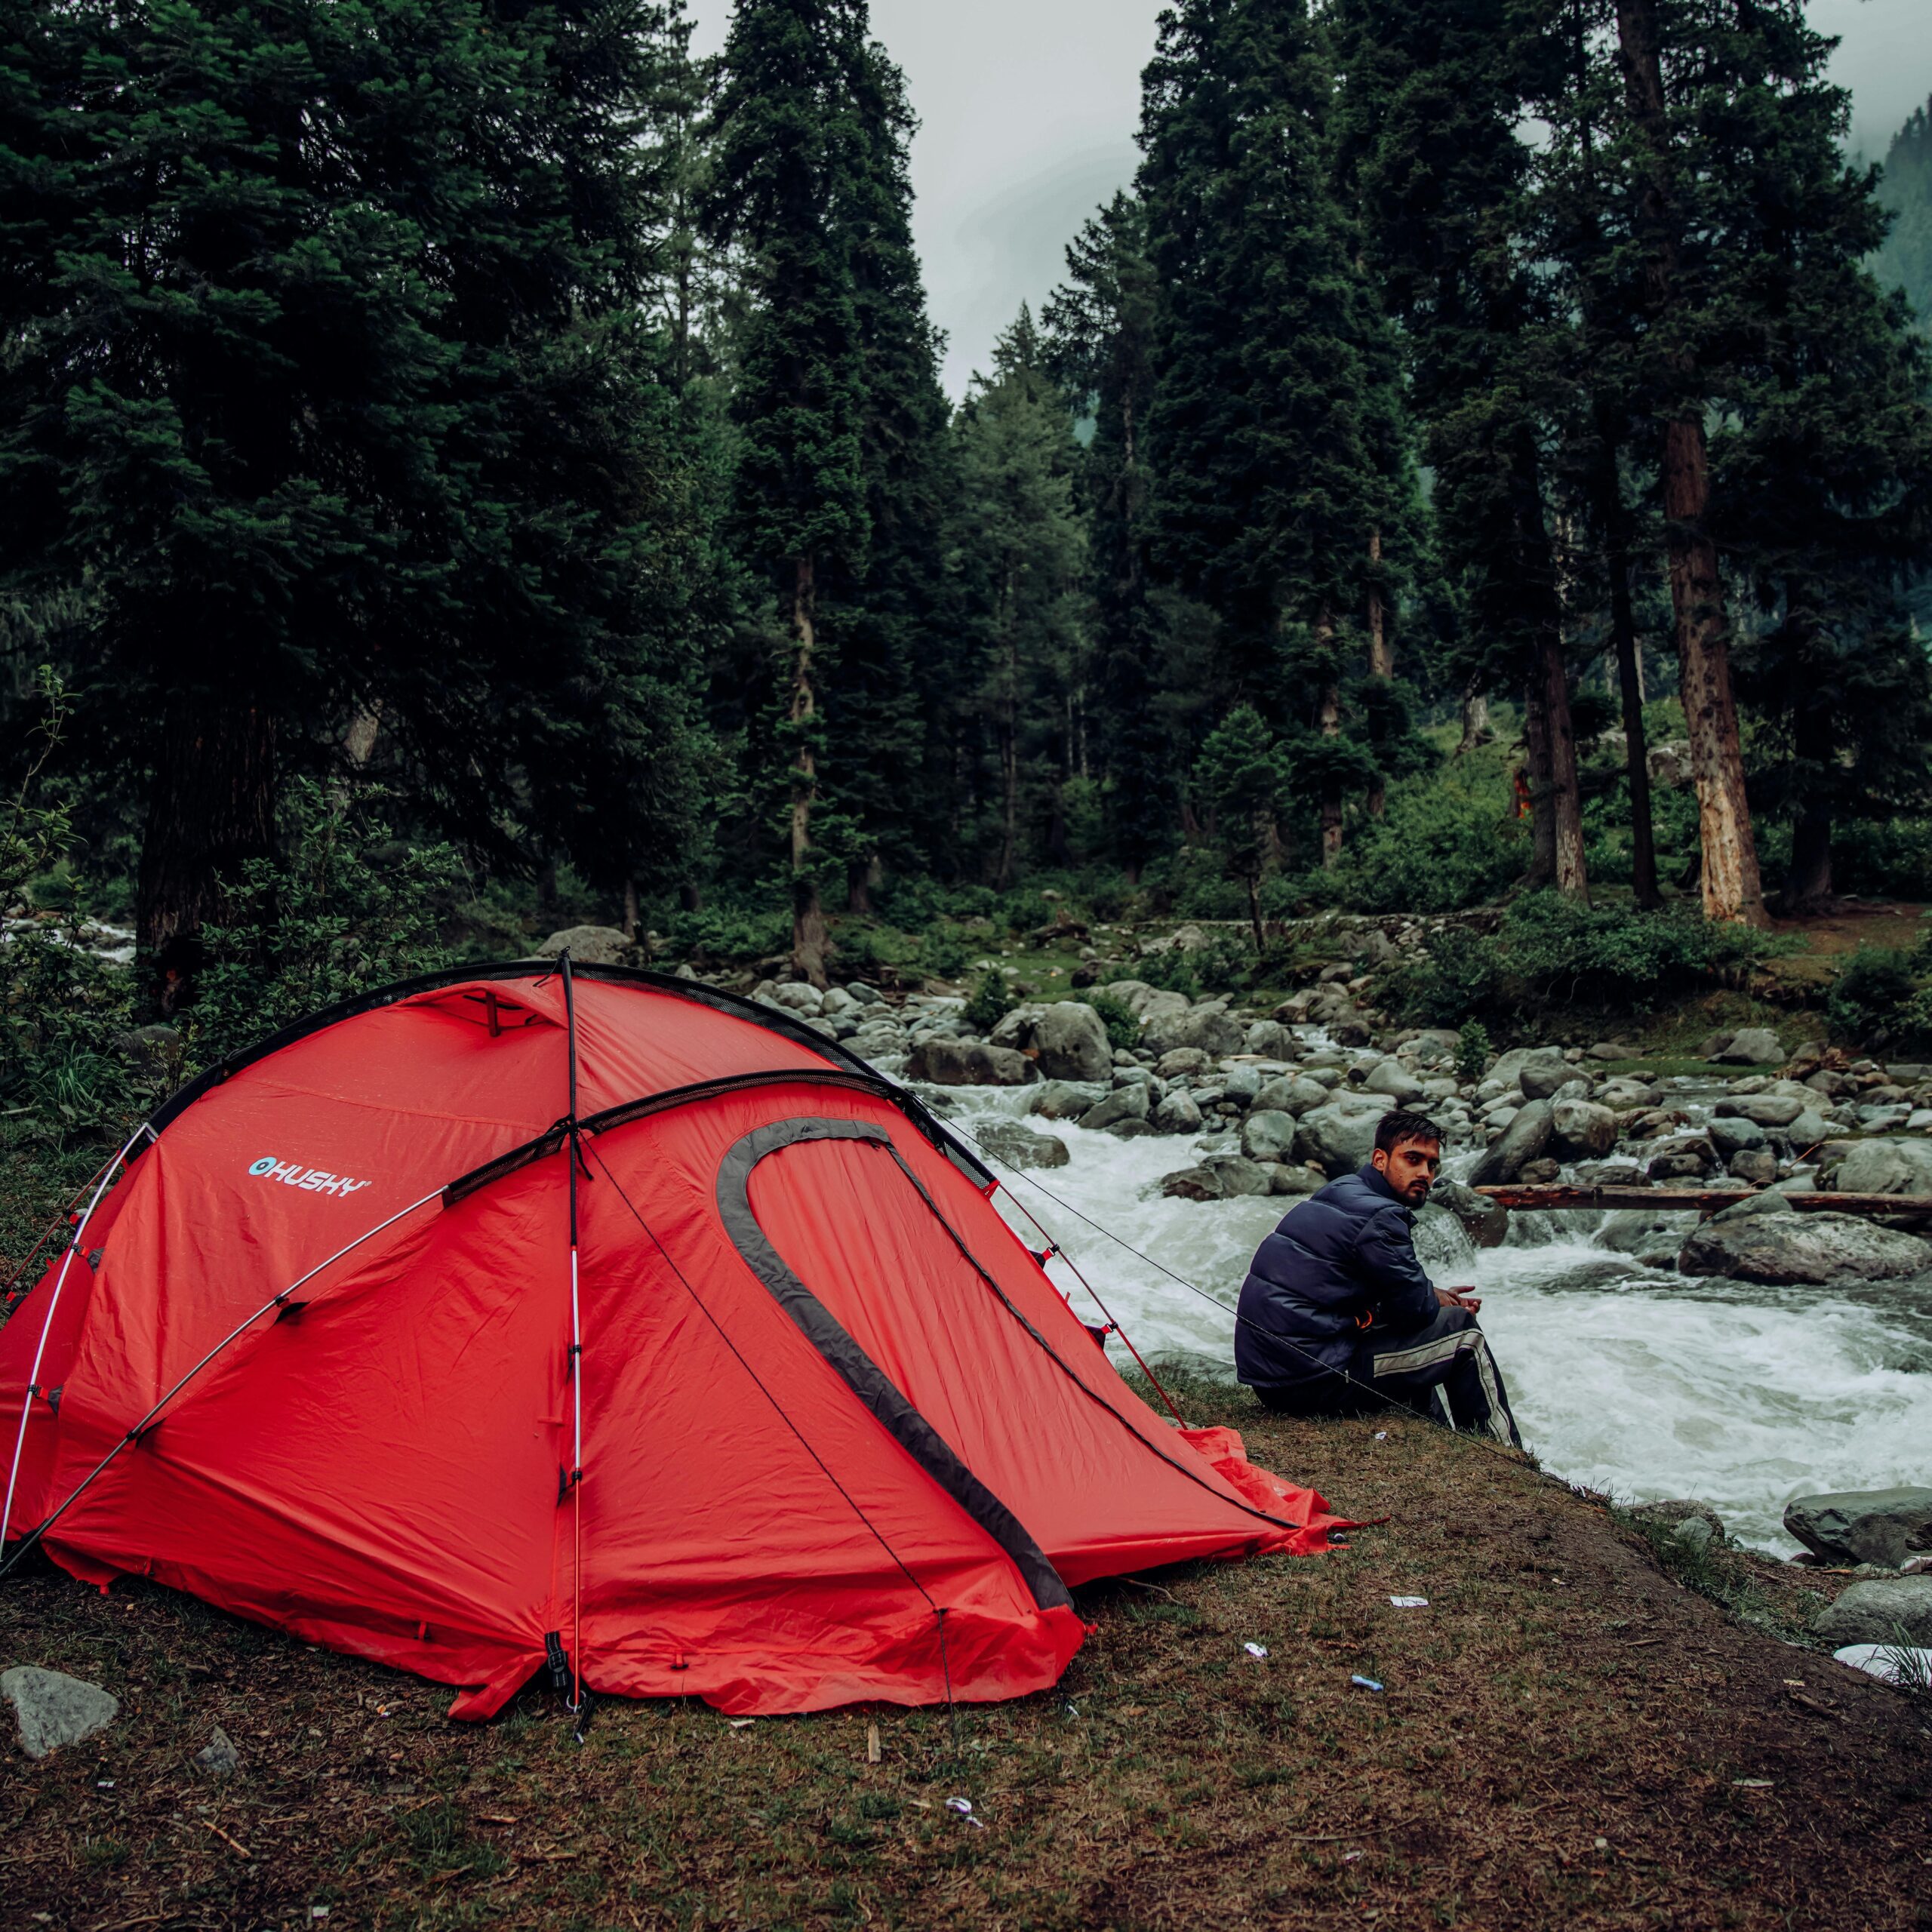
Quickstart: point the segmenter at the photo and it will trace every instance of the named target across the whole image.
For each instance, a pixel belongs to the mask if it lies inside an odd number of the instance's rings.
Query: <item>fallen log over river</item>
[[[1707,1189],[1632,1185],[1590,1186],[1552,1183],[1478,1186],[1473,1192],[1512,1210],[1642,1209],[1694,1211],[1706,1216],[1772,1190],[1751,1188]],[[1789,1193],[1783,1197],[1793,1210],[1881,1217],[1932,1217],[1932,1197],[1823,1191]]]

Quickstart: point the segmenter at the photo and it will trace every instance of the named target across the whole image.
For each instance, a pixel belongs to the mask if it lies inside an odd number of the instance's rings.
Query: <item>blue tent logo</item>
[[[260,1177],[272,1173],[278,1164],[275,1156],[264,1156],[256,1161],[248,1171],[251,1176]]]

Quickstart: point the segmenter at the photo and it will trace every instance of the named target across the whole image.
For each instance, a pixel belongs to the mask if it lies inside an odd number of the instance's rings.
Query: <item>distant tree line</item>
[[[1890,241],[1877,172],[1844,158],[1849,104],[1796,0],[1176,0],[1145,76],[1138,176],[1074,238],[1064,286],[1005,332],[961,406],[948,405],[912,240],[911,103],[859,0],[739,0],[722,55],[694,60],[681,0],[0,0],[0,625],[20,737],[49,663],[76,706],[63,754],[138,849],[140,941],[162,1006],[183,995],[291,783],[380,771],[424,829],[508,866],[571,863],[635,922],[660,897],[782,889],[801,969],[823,976],[829,909],[862,913],[892,880],[1012,881],[1040,865],[1143,869],[1182,848],[1214,848],[1246,884],[1258,940],[1268,875],[1336,866],[1398,783],[1437,758],[1417,724],[1460,705],[1473,742],[1492,699],[1521,707],[1534,882],[1589,896],[1577,695],[1607,666],[1624,731],[1635,897],[1660,894],[1647,792],[1644,645],[1673,663],[1695,771],[1702,905],[1715,919],[1764,921],[1755,823],[1789,826],[1787,910],[1829,898],[1834,828],[1932,804],[1932,682],[1909,601],[1922,579],[1932,470],[1924,341],[1896,283],[1920,288],[1932,166],[1922,113],[1894,149]]]

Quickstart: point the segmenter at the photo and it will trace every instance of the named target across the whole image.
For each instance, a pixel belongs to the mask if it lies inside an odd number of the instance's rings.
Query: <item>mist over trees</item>
[[[1932,294],[1932,131],[1917,113],[1878,171],[1846,157],[1850,106],[1797,0],[1175,0],[1145,75],[1138,174],[1069,239],[1063,285],[1004,331],[958,407],[946,402],[912,236],[912,102],[860,0],[740,0],[721,56],[694,60],[681,0],[308,0],[264,14],[231,0],[0,0],[0,617],[11,737],[24,746],[55,676],[69,707],[55,761],[88,866],[125,875],[155,1004],[192,996],[204,931],[240,915],[244,875],[286,842],[291,787],[379,778],[402,827],[502,876],[573,874],[628,928],[704,905],[784,906],[796,968],[823,981],[846,921],[934,893],[1084,876],[1168,904],[1214,890],[1251,929],[1309,903],[1447,908],[1525,884],[1748,924],[1831,903],[1849,838],[1932,814],[1932,682],[1919,630],[1932,482],[1924,320]],[[1681,740],[1684,809],[1652,783],[1656,736]],[[1514,774],[1500,808],[1470,777],[1486,756]]]

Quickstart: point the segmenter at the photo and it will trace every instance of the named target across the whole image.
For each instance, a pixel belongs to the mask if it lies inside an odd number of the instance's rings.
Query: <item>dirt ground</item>
[[[1198,1932],[1223,1927],[1897,1928],[1932,1926],[1932,1707],[1737,1622],[1660,1571],[1643,1537],[1524,1464],[1417,1423],[1282,1423],[1229,1395],[1220,1404],[1263,1460],[1318,1486],[1347,1514],[1390,1518],[1327,1557],[1197,1567],[1082,1592],[1095,1632],[1057,1692],[1005,1706],[909,1712],[881,1708],[734,1724],[700,1705],[604,1703],[580,1748],[549,1697],[534,1689],[493,1724],[451,1724],[445,1690],[312,1648],[140,1583],[99,1595],[45,1567],[0,1586],[0,1661],[54,1666],[107,1686],[124,1704],[110,1731],[35,1764],[11,1748],[0,1780],[0,1924],[116,1932],[366,1927],[1110,1927]],[[1722,1583],[1770,1625],[1795,1631],[1830,1577],[1726,1557]],[[241,1769],[217,1783],[190,1763],[219,1724],[241,1750]]]

